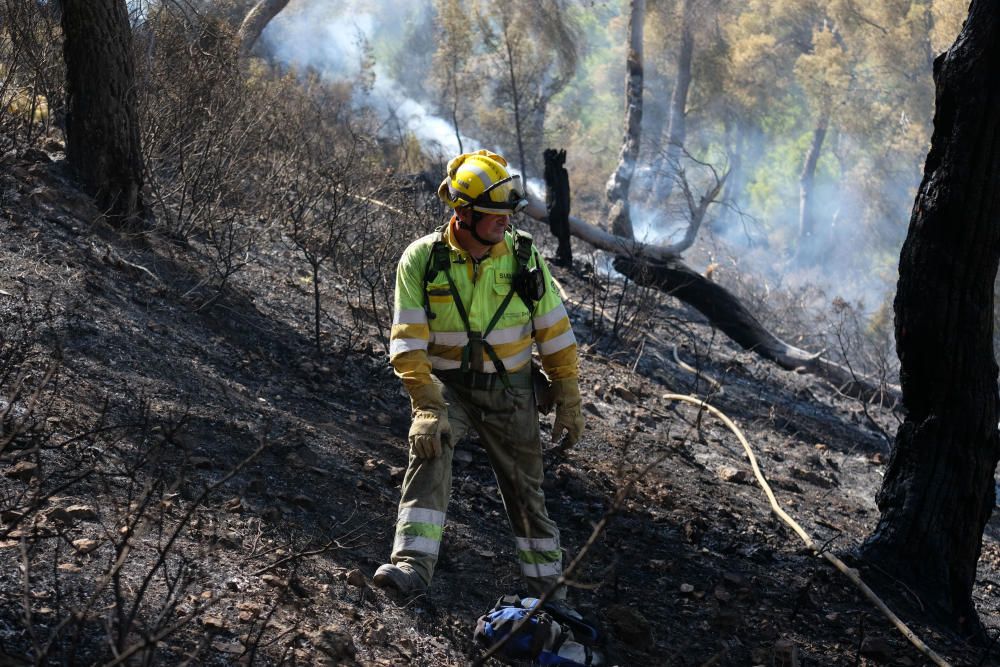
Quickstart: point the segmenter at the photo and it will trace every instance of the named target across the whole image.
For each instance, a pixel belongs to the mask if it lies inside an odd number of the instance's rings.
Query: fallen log
[[[654,287],[673,296],[702,313],[708,321],[744,349],[754,353],[786,370],[814,375],[830,383],[840,393],[857,399],[895,407],[900,404],[900,387],[859,374],[844,366],[789,344],[768,330],[742,303],[734,294],[685,265],[675,246],[652,245],[613,235],[574,216],[569,216],[570,233],[584,242],[615,255],[614,268],[637,284]],[[544,205],[533,199],[525,211],[530,217],[543,222],[547,221]]]

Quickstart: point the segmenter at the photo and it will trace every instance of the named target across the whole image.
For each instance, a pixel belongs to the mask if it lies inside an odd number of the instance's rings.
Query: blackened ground
[[[317,358],[310,339],[310,293],[295,255],[276,237],[262,261],[237,274],[232,289],[207,308],[197,248],[178,247],[154,236],[128,241],[92,222],[97,212],[62,179],[60,162],[9,160],[0,184],[0,313],[7,342],[35,315],[35,353],[62,347],[62,366],[37,407],[32,428],[3,453],[4,559],[0,560],[0,647],[10,661],[46,655],[80,663],[110,659],[109,640],[127,650],[177,623],[150,653],[155,664],[175,664],[196,655],[195,664],[263,664],[466,665],[479,655],[471,640],[475,620],[502,595],[520,591],[513,545],[490,467],[473,438],[457,448],[452,499],[436,580],[427,595],[402,603],[369,586],[371,573],[388,555],[405,455],[408,404],[386,362],[384,342],[371,332],[362,340],[327,339],[327,353]],[[575,273],[557,270],[580,341],[587,430],[579,446],[564,454],[549,452],[545,486],[550,512],[561,527],[567,564],[590,542],[573,582],[572,600],[584,613],[605,619],[608,665],[769,665],[795,651],[802,665],[918,665],[927,663],[840,574],[806,551],[793,533],[772,516],[734,435],[695,407],[662,399],[667,392],[705,396],[742,427],[786,509],[827,549],[848,553],[876,524],[875,497],[896,423],[893,412],[843,398],[818,380],[781,371],[732,346],[683,305],[659,295],[642,303],[643,317],[614,342],[601,332],[614,327],[615,297],[599,313],[579,262]],[[986,531],[975,602],[989,631],[1000,634],[1000,525],[995,517]],[[895,597],[926,641],[958,665],[1000,664],[1000,649],[985,650],[921,625],[918,602],[901,590]],[[721,393],[673,361],[676,355],[723,385]],[[349,322],[356,314],[335,297],[327,302],[335,321]],[[23,360],[37,385],[46,356]],[[98,582],[113,570],[116,582],[91,599]],[[137,601],[135,623],[123,627],[121,613]],[[56,632],[60,622],[80,611],[70,634]],[[13,377],[3,377],[0,393],[13,387]],[[594,527],[607,516],[607,528],[595,536]]]

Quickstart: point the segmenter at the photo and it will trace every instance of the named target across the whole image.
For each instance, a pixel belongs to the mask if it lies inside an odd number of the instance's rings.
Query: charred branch
[[[268,23],[288,5],[289,0],[260,0],[247,14],[241,24],[237,34],[238,49],[240,58],[244,58],[248,56]]]
[[[743,348],[779,365],[783,369],[817,376],[831,383],[839,392],[851,397],[894,405],[898,404],[898,389],[872,380],[829,360],[791,345],[769,331],[742,303],[734,294],[688,267],[682,260],[678,246],[662,246],[643,243],[613,235],[574,216],[568,216],[570,233],[594,247],[615,254],[614,268],[638,284],[652,286],[671,295],[698,310],[716,327]],[[540,221],[547,221],[543,206],[535,200],[525,209],[528,215]],[[720,191],[724,183],[724,176],[714,187]]]
[[[849,369],[823,358],[820,354],[813,354],[787,343],[771,332],[749,311],[737,297],[720,285],[706,278],[683,263],[679,259],[659,262],[633,257],[619,256],[614,259],[614,268],[638,284],[654,287],[671,295],[698,310],[716,327],[744,349],[775,363],[783,369],[817,376],[831,383],[840,393],[866,401],[893,402],[892,391],[854,373]]]
[[[678,243],[668,246],[671,250],[678,254],[689,248],[694,242],[707,214],[708,207],[717,201],[730,173],[728,170],[720,176],[717,170],[712,165],[699,162],[700,165],[705,167],[711,172],[714,182],[703,195],[697,196],[683,170],[678,171],[678,181],[682,189],[688,209],[689,217],[689,224],[684,236]]]
[[[570,241],[569,215],[571,208],[571,195],[568,174],[565,168],[566,150],[546,149],[543,154],[545,167],[544,174],[546,186],[546,204],[547,214],[550,231],[558,241],[558,247],[554,264],[561,266],[572,266],[572,253]]]

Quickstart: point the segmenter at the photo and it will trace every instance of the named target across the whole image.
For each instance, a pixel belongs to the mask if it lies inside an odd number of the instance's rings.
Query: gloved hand
[[[442,441],[447,441],[450,436],[450,427],[447,416],[447,407],[438,384],[432,383],[425,385],[420,385],[410,390],[412,410],[412,420],[408,438],[411,450],[416,457],[428,459],[440,456],[442,449]]]
[[[556,408],[556,415],[553,423],[552,436],[552,441],[557,442],[565,430],[566,434],[565,446],[569,447],[574,445],[579,439],[584,429],[585,421],[581,409],[581,397],[577,378],[552,380],[552,391]]]

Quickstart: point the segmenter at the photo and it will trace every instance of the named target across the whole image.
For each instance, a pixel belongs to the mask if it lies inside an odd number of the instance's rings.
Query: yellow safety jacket
[[[415,241],[406,248],[397,267],[394,317],[390,340],[390,363],[407,388],[429,383],[432,370],[444,371],[462,368],[464,352],[468,369],[483,373],[497,373],[497,368],[484,346],[472,345],[477,354],[468,359],[469,335],[452,291],[453,284],[467,317],[470,330],[475,334],[484,333],[505,300],[507,304],[499,318],[484,338],[508,373],[514,373],[530,364],[532,339],[537,343],[543,368],[550,379],[572,378],[578,375],[577,344],[557,287],[546,265],[537,252],[532,251],[528,268],[538,268],[543,272],[545,292],[534,305],[533,314],[519,296],[508,299],[517,267],[514,236],[508,232],[504,240],[491,248],[487,257],[477,262],[455,241],[454,216],[443,232],[434,232]],[[443,271],[429,273],[433,245],[443,237],[449,252],[451,285]]]

